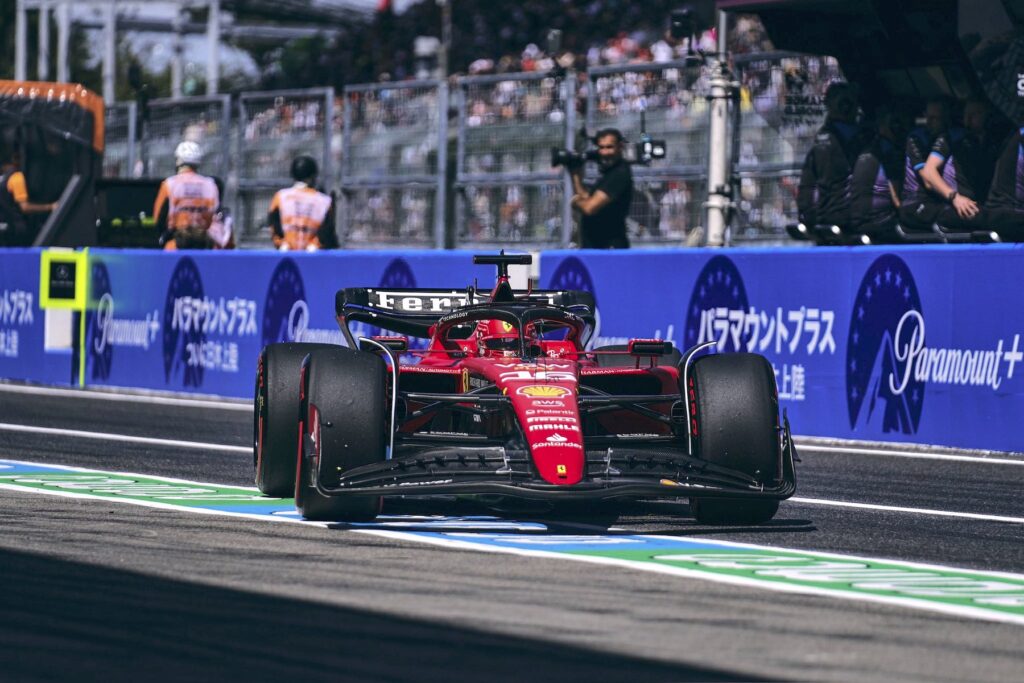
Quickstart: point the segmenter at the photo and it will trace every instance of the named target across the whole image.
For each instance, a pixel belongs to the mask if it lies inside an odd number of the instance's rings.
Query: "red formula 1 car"
[[[265,347],[258,363],[255,402],[255,480],[263,494],[295,497],[297,508],[307,519],[365,521],[379,514],[384,496],[472,495],[492,505],[511,499],[550,501],[689,497],[691,513],[704,523],[759,523],[772,519],[780,501],[795,493],[794,450],[787,420],[780,421],[774,372],[765,357],[744,353],[699,355],[710,343],[679,353],[670,342],[636,338],[627,345],[584,350],[594,322],[593,296],[581,291],[512,291],[507,266],[530,263],[530,256],[474,256],[474,263],[497,265],[497,283],[489,295],[475,289],[442,291],[351,288],[336,293],[336,315],[349,346],[286,342]],[[354,322],[381,328],[401,336],[354,337]],[[426,349],[410,353],[408,337],[429,339]]]

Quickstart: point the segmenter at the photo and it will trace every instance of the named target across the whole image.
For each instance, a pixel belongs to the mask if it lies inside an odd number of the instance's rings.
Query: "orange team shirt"
[[[28,202],[28,195],[26,181],[24,174],[20,171],[16,171],[9,176],[6,186],[7,190],[17,203]]]
[[[167,228],[174,230],[197,227],[208,229],[213,219],[214,213],[219,204],[219,191],[213,179],[189,170],[173,175],[162,182],[154,207],[154,218],[158,220],[164,203],[168,203]]]
[[[279,213],[284,242],[293,250],[301,250],[312,244],[319,249],[321,245],[317,234],[331,209],[331,197],[310,187],[297,186],[280,190],[274,195],[269,210],[270,214],[277,209]],[[278,247],[282,239],[275,237],[275,242]]]

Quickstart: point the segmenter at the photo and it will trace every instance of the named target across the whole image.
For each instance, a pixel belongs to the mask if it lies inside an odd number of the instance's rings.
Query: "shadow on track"
[[[170,580],[137,573],[0,550],[0,580],[8,589],[0,606],[0,670],[5,680],[29,681],[44,680],[166,681],[262,680],[317,681],[531,681],[723,681],[756,680],[747,675],[665,663],[543,641],[501,635],[347,608]]]

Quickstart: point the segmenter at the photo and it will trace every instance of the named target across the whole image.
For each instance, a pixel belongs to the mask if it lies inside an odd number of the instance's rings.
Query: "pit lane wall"
[[[720,351],[756,351],[768,357],[775,369],[781,406],[787,410],[795,433],[849,439],[904,442],[1020,452],[1024,450],[1024,252],[1020,245],[943,246],[911,247],[643,251],[615,252],[546,252],[541,260],[542,286],[588,289],[596,296],[600,317],[597,344],[623,343],[629,336],[663,337],[683,348],[713,340]]]
[[[662,337],[683,348],[713,340],[721,351],[748,350],[766,354],[775,368],[781,402],[798,434],[853,439],[918,443],[1024,452],[1024,316],[1024,247],[1011,245],[943,247],[702,250],[550,251],[540,257],[541,286],[591,290],[600,308],[596,344],[624,343],[629,337]],[[39,250],[0,250],[0,378],[53,384],[121,387],[250,398],[256,357],[264,344],[291,340],[341,342],[333,315],[335,290],[349,286],[462,288],[475,279],[485,288],[494,280],[493,267],[472,266],[469,252],[210,253],[177,254],[91,249],[89,306],[79,342],[86,351],[84,359],[66,349],[46,349],[46,312],[38,308]]]
[[[52,384],[119,387],[248,398],[252,396],[256,362],[263,345],[281,341],[344,343],[334,316],[334,295],[342,286],[464,288],[476,278],[486,287],[494,280],[494,266],[473,266],[470,254],[450,252],[335,252],[322,254],[261,252],[166,254],[161,252],[95,249],[89,251],[90,284],[81,345],[86,350],[84,360],[70,350],[59,353],[45,351],[43,341],[47,312],[39,308],[40,250],[0,250],[0,378]]]

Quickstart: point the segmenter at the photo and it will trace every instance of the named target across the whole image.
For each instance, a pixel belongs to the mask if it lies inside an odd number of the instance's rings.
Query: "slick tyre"
[[[360,466],[385,461],[387,434],[386,365],[378,355],[344,348],[312,351],[304,363],[302,374],[303,389],[299,425],[302,436],[302,446],[296,462],[295,498],[297,510],[306,519],[324,521],[371,521],[381,510],[381,496],[325,496],[316,489],[314,475],[326,487],[337,486],[341,474]]]
[[[766,484],[774,482],[779,476],[780,454],[778,431],[778,402],[774,375],[771,365],[762,355],[746,353],[730,353],[705,356],[694,361],[689,372],[689,387],[682,387],[682,391],[692,390],[691,399],[695,405],[690,427],[695,454],[704,460],[745,473]],[[690,498],[691,514],[703,524],[759,524],[770,520],[778,510],[778,500],[714,498]]]
[[[628,349],[628,345],[607,345],[593,349],[597,351],[613,351],[622,353],[611,355],[595,355],[598,367],[635,367],[637,363],[637,358],[626,353]],[[662,355],[656,359],[656,365],[664,365],[677,366],[681,359],[681,352],[674,347],[670,353]],[[641,358],[640,367],[647,367],[649,363],[647,358]]]
[[[338,348],[323,344],[297,343],[279,343],[266,346],[261,352],[258,363],[254,396],[254,450],[253,457],[256,487],[265,495],[277,497],[290,497],[294,492],[295,462],[298,446],[299,383],[302,360],[311,350],[323,348]]]

